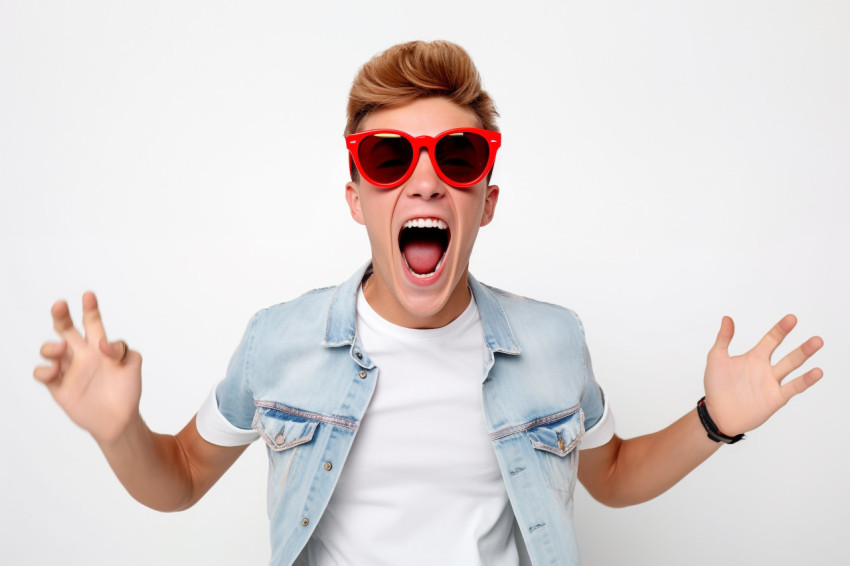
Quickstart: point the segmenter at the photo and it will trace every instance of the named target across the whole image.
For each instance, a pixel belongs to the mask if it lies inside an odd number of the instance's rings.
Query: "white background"
[[[576,309],[584,321],[598,377],[613,400],[621,437],[653,432],[690,410],[701,395],[704,358],[725,313],[738,322],[733,351],[744,352],[787,311],[799,315],[793,346],[816,333],[827,342],[817,361],[826,377],[742,443],[722,450],[668,493],[650,503],[622,510],[604,508],[578,489],[576,519],[586,565],[846,564],[850,498],[847,432],[850,203],[850,8],[844,2],[322,2],[1,2],[0,13],[0,417],[5,438],[0,473],[0,563],[36,565],[262,564],[268,560],[264,449],[255,444],[201,503],[185,513],[160,515],[127,497],[90,438],[70,422],[31,375],[40,343],[52,337],[49,309],[55,298],[67,298],[77,319],[81,292],[96,289],[111,338],[124,338],[145,356],[142,413],[155,431],[175,432],[186,423],[219,378],[252,312],[315,287],[340,282],[369,257],[365,230],[350,219],[342,194],[348,171],[342,135],[348,87],[359,65],[394,42],[446,38],[468,48],[499,108],[504,141],[493,179],[502,189],[495,222],[481,232],[471,268],[481,281]]]

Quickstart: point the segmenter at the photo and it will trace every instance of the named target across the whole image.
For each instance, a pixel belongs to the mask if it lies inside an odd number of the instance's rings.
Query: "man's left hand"
[[[731,436],[750,431],[759,426],[783,406],[794,396],[806,390],[823,376],[821,368],[814,368],[786,383],[782,383],[792,372],[800,367],[823,346],[823,340],[816,336],[810,338],[775,364],[771,364],[771,356],[797,323],[796,316],[788,314],[776,324],[753,349],[742,355],[733,357],[729,355],[728,348],[734,334],[734,324],[731,318],[724,316],[715,344],[709,352],[704,380],[707,411],[722,434]]]

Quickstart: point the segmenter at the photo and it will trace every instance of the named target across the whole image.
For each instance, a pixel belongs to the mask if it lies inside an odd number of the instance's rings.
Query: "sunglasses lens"
[[[366,137],[359,143],[358,156],[364,174],[375,182],[383,184],[392,184],[402,178],[409,168],[413,158],[413,150],[409,141],[396,134],[382,133]]]
[[[485,170],[489,161],[490,148],[487,139],[476,133],[470,132],[456,132],[440,138],[436,145],[434,157],[440,169],[446,177],[457,183],[469,183],[480,177]]]

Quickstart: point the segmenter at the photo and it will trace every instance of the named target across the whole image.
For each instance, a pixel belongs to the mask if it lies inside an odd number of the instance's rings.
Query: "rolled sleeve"
[[[256,409],[250,385],[251,355],[258,326],[261,322],[263,310],[259,312],[251,320],[229,364],[225,378],[214,388],[198,412],[196,423],[199,433],[206,441],[223,446],[237,446],[247,444],[258,438],[258,434],[252,430],[252,421]]]
[[[221,446],[240,446],[248,444],[259,438],[259,434],[252,429],[242,429],[233,425],[224,417],[219,409],[216,394],[216,389],[214,387],[198,412],[196,422],[197,429],[202,438],[211,443]]]
[[[600,447],[607,443],[613,438],[615,431],[615,420],[607,396],[602,388],[598,387],[599,392],[603,405],[603,411],[601,417],[587,429],[580,445],[580,449],[588,449]]]
[[[609,442],[614,435],[615,425],[613,413],[610,408],[610,403],[603,389],[596,381],[591,359],[584,334],[583,324],[581,328],[584,340],[583,349],[585,369],[585,391],[580,403],[585,416],[585,425],[586,431],[579,449],[587,449],[599,447]]]

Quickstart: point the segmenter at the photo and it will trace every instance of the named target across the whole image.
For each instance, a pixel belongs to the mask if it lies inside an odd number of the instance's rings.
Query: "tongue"
[[[427,274],[433,272],[436,268],[443,253],[443,248],[438,242],[430,241],[412,241],[405,244],[402,251],[409,267],[414,272],[418,274]]]

